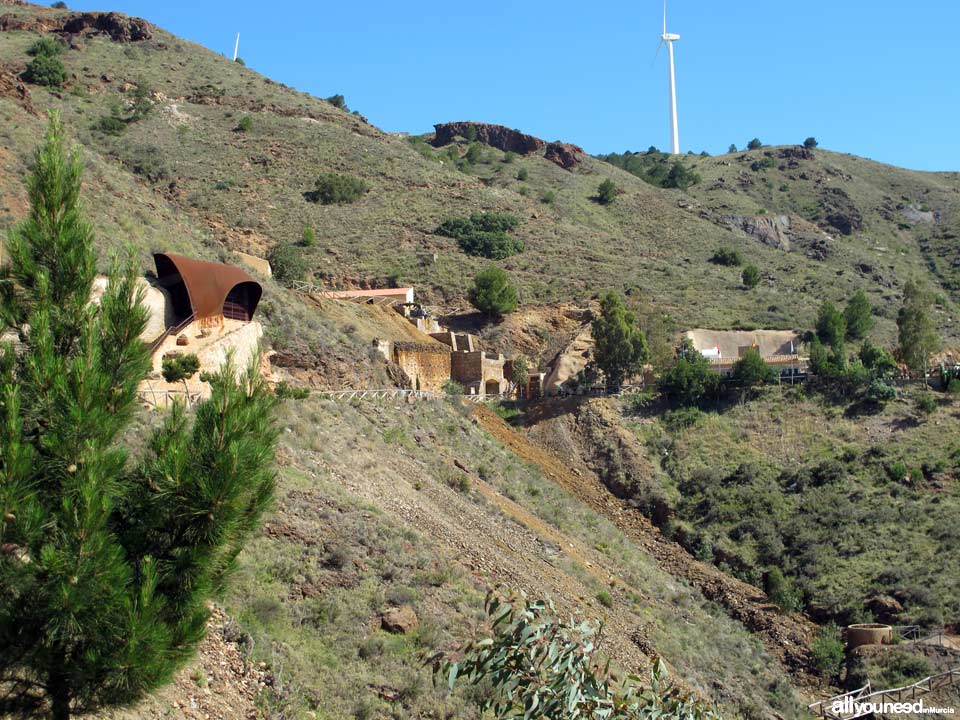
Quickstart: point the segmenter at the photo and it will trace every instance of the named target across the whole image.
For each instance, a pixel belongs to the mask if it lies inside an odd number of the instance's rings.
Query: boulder
[[[407,634],[416,630],[419,626],[419,620],[413,608],[408,605],[388,609],[381,616],[381,627],[388,632],[396,634]]]
[[[68,18],[61,28],[61,32],[72,35],[83,34],[108,34],[115,42],[134,42],[152,39],[152,32],[149,24],[144,19],[127,17],[115,12],[88,12],[73,15]]]
[[[543,140],[500,125],[471,122],[452,122],[434,125],[435,131],[435,136],[432,144],[436,147],[447,145],[457,137],[467,137],[474,133],[477,141],[506,152],[514,152],[520,154],[527,154],[542,149],[546,144]]]

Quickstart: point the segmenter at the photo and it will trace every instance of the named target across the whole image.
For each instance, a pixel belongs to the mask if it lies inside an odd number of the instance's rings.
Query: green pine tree
[[[908,281],[905,286],[903,304],[897,318],[898,332],[901,355],[907,366],[916,371],[925,371],[930,355],[938,351],[942,344],[929,311],[934,299],[931,294],[914,281]]]
[[[863,290],[859,289],[850,299],[844,311],[844,318],[846,322],[846,335],[848,339],[864,339],[873,327],[874,323],[872,315],[872,308],[868,298]]]
[[[83,220],[79,199],[83,169],[77,152],[68,153],[59,114],[54,114],[28,180],[31,215],[9,235],[9,264],[0,280],[0,319],[17,336],[17,347],[7,344],[0,353],[0,698],[0,713],[29,718],[47,714],[58,720],[106,706],[128,703],[166,682],[193,653],[204,633],[208,598],[222,585],[245,540],[254,529],[273,492],[274,401],[253,367],[238,379],[230,362],[211,379],[212,396],[191,415],[178,406],[149,441],[147,455],[134,465],[119,441],[135,412],[137,387],[149,368],[148,350],[139,337],[147,318],[133,265],[115,267],[99,304],[88,302],[96,271],[92,227]]]
[[[600,305],[601,315],[592,321],[592,333],[595,344],[594,356],[597,366],[604,372],[608,386],[619,387],[627,375],[639,372],[649,357],[649,350],[645,336],[638,326],[635,314],[627,310],[622,297],[611,290],[601,300]]]

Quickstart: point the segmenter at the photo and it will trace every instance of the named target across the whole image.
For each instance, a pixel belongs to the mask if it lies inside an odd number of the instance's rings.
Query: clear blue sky
[[[67,3],[74,9],[116,9],[145,19],[224,54],[232,53],[235,32],[241,32],[240,56],[253,68],[274,79],[321,97],[342,92],[350,105],[386,131],[428,132],[437,121],[474,120],[501,123],[542,137],[577,143],[592,153],[668,146],[666,52],[652,65],[662,21],[660,0],[484,2],[292,2],[85,0]],[[725,152],[730,142],[742,147],[754,135],[769,144],[796,143],[813,134],[824,147],[916,169],[960,171],[960,40],[960,3],[955,0],[804,0],[670,0],[668,29],[683,36],[676,46],[681,147],[685,151]]]

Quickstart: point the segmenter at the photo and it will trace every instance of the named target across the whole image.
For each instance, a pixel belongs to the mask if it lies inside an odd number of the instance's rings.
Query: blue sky
[[[235,32],[241,32],[240,54],[248,65],[272,78],[321,97],[342,92],[351,106],[384,130],[423,133],[442,121],[475,120],[504,124],[543,137],[577,143],[592,153],[669,147],[666,52],[653,61],[662,22],[660,0],[580,2],[534,0],[520,4],[496,0],[466,3],[330,2],[149,2],[145,0],[85,0],[68,4],[74,9],[111,9],[137,15],[221,53],[232,53]],[[734,0],[670,0],[668,29],[683,36],[676,46],[681,150],[725,152],[730,142],[742,146],[755,135],[768,144],[796,143],[813,134],[824,147],[920,170],[960,170],[960,43],[960,3],[953,0],[831,0]]]

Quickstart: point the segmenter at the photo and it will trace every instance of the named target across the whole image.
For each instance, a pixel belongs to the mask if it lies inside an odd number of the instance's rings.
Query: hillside
[[[210,636],[197,661],[160,695],[113,717],[271,717],[282,718],[477,717],[472,690],[449,694],[432,683],[423,658],[453,648],[482,622],[482,594],[493,585],[554,597],[561,612],[605,620],[604,650],[625,670],[638,672],[662,655],[678,685],[717,705],[731,718],[802,718],[804,704],[823,696],[836,679],[816,677],[809,650],[820,623],[876,619],[870,600],[891,596],[900,609],[883,618],[932,626],[957,622],[958,401],[947,397],[925,415],[909,391],[876,415],[859,417],[818,399],[778,390],[712,411],[677,415],[655,402],[643,407],[613,399],[531,404],[510,427],[490,410],[450,400],[336,402],[316,396],[282,403],[279,500],[259,537],[241,554],[239,574],[218,605]],[[875,341],[891,345],[904,282],[919,278],[937,292],[936,322],[948,346],[960,342],[960,174],[912,172],[829,151],[782,147],[684,160],[702,179],[686,191],[659,188],[578,148],[478,122],[439,126],[436,135],[413,137],[382,132],[356,113],[289,88],[144,21],[114,14],[83,14],[0,0],[0,232],[22,219],[28,207],[23,179],[50,110],[59,109],[86,162],[84,200],[105,268],[114,253],[132,252],[147,273],[156,250],[236,263],[236,250],[264,257],[277,246],[294,245],[312,283],[329,289],[410,285],[455,328],[480,333],[486,345],[546,363],[584,329],[599,291],[623,290],[643,320],[668,315],[662,335],[688,327],[809,329],[824,298],[841,303],[862,287],[876,308]],[[278,376],[315,389],[388,387],[393,375],[371,341],[420,339],[410,325],[389,310],[301,295],[275,279],[261,277],[265,289],[259,311]],[[465,293],[476,271],[491,265],[435,232],[442,221],[480,211],[515,214],[524,251],[498,262],[517,283],[521,311],[494,323],[469,312]],[[30,46],[42,36],[62,41],[67,81],[56,90],[21,81]],[[352,203],[326,205],[310,200],[317,178],[327,172],[361,178],[367,189]],[[781,567],[803,596],[794,610],[778,608],[759,588],[770,565]],[[709,261],[720,247],[735,249],[760,267],[762,281],[754,290],[743,289],[739,270]],[[387,632],[382,621],[391,608],[412,608],[418,621],[401,632]],[[618,187],[611,205],[594,199],[604,178]],[[158,422],[144,413],[137,430]]]

